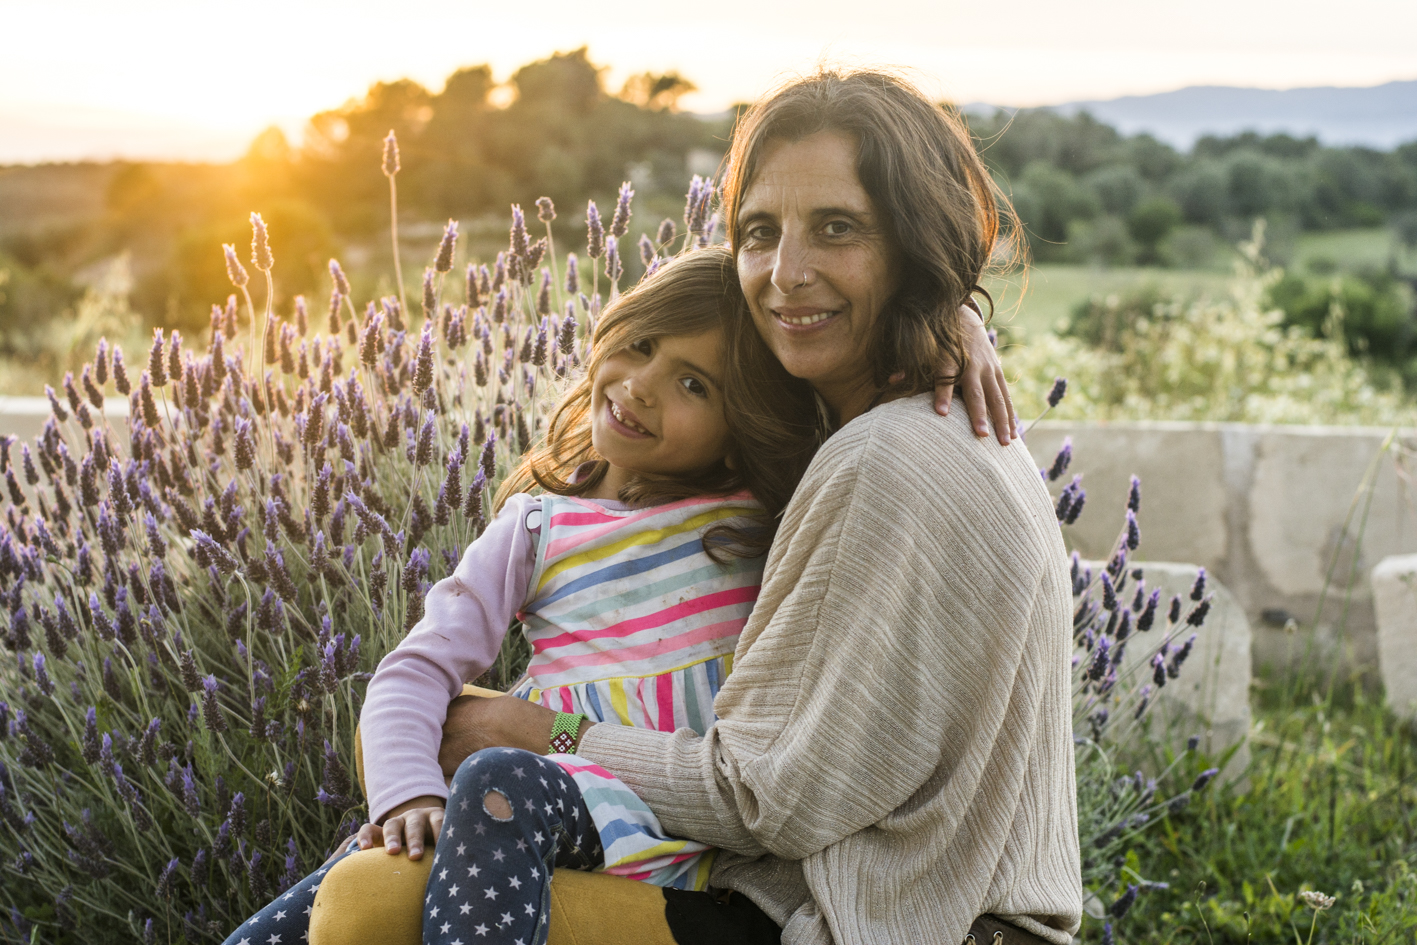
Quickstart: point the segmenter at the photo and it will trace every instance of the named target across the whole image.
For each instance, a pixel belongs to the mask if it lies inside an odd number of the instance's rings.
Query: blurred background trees
[[[447,218],[459,219],[469,253],[485,259],[503,240],[507,205],[552,197],[560,215],[557,228],[579,226],[587,198],[607,206],[621,180],[633,181],[646,228],[679,215],[685,183],[693,173],[713,173],[725,151],[736,110],[707,117],[678,109],[693,82],[675,73],[632,75],[617,92],[607,88],[604,70],[581,48],[526,65],[500,84],[486,64],[459,69],[436,92],[408,79],[375,84],[362,97],[311,117],[298,145],[274,127],[259,135],[240,159],[225,165],[123,162],[0,168],[0,356],[52,373],[59,364],[46,340],[45,323],[71,313],[120,258],[126,268],[127,305],[149,326],[204,330],[210,308],[230,291],[218,245],[244,242],[247,213],[259,208],[282,243],[275,277],[283,297],[327,292],[325,264],[332,254],[348,258],[358,273],[386,272],[387,184],[379,169],[383,139],[392,128],[403,152],[399,191],[403,237],[411,253],[433,244]],[[1417,384],[1417,321],[1412,290],[1417,281],[1417,141],[1386,152],[1282,135],[1202,138],[1186,153],[1145,134],[1127,136],[1083,113],[1071,116],[1038,109],[967,115],[987,162],[1024,222],[1032,257],[1054,285],[1080,286],[1065,303],[1039,278],[1019,316],[1050,329],[1090,294],[1112,292],[1111,274],[1156,273],[1165,281],[1228,272],[1235,246],[1261,217],[1268,222],[1266,254],[1287,272],[1270,293],[1290,323],[1319,337],[1338,331],[1355,356],[1377,360]],[[356,285],[361,295],[393,291],[392,284]]]

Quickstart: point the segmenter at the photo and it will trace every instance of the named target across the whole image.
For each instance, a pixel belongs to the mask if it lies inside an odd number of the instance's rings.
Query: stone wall
[[[1073,439],[1074,459],[1067,475],[1082,474],[1088,500],[1083,515],[1064,532],[1069,545],[1092,559],[1108,555],[1122,523],[1130,474],[1142,478],[1140,558],[1201,564],[1233,593],[1253,627],[1253,655],[1256,665],[1293,666],[1304,658],[1307,633],[1284,630],[1290,617],[1306,630],[1318,614],[1315,661],[1341,656],[1343,665],[1374,673],[1378,656],[1370,570],[1386,556],[1417,552],[1417,489],[1411,457],[1417,446],[1417,432],[1357,427],[1307,427],[1167,422],[1105,424],[1042,421],[1029,434],[1026,442],[1038,466],[1050,465],[1065,436]],[[1361,487],[1369,476],[1375,485],[1366,493]]]

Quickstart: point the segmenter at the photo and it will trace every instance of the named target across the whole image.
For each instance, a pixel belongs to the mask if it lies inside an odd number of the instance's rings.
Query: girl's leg
[[[554,866],[585,870],[601,863],[602,855],[598,834],[574,780],[557,765],[531,752],[500,748],[481,751],[466,759],[454,777],[424,901],[423,938],[425,945],[470,945],[480,939],[524,945],[544,945],[548,933],[550,909],[550,879]]]
[[[315,896],[323,879],[333,865],[359,849],[353,844],[339,856],[291,887],[235,930],[226,940],[224,945],[303,945],[308,939],[308,929]]]

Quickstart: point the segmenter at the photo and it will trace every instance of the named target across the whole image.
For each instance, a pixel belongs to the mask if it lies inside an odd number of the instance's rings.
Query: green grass
[[[1182,270],[1136,267],[1109,268],[1056,264],[1040,264],[1030,268],[1025,283],[1016,276],[988,280],[985,286],[993,296],[996,304],[995,326],[1005,331],[1020,331],[1025,337],[1046,331],[1056,331],[1075,306],[1091,297],[1126,293],[1148,285],[1159,286],[1164,292],[1188,295],[1219,294],[1225,291],[1230,279],[1229,273],[1205,270]]]
[[[1395,239],[1391,230],[1386,228],[1367,228],[1303,234],[1297,239],[1292,266],[1297,269],[1310,269],[1317,265],[1321,267],[1331,265],[1342,271],[1385,268],[1395,254],[1400,265],[1407,269],[1417,266],[1417,253],[1402,248]]]
[[[1208,792],[1149,832],[1119,872],[1119,890],[1141,879],[1169,883],[1169,889],[1147,891],[1115,929],[1118,942],[1170,945],[1174,943],[1307,943],[1312,923],[1315,943],[1412,943],[1417,935],[1417,854],[1413,808],[1417,798],[1417,736],[1388,712],[1377,697],[1357,685],[1343,687],[1331,701],[1314,694],[1289,695],[1289,681],[1261,680],[1256,693],[1257,722],[1250,740],[1252,760],[1246,781]],[[1338,897],[1333,909],[1317,915],[1298,896],[1306,888]],[[1084,939],[1095,942],[1101,939],[1102,922],[1091,917],[1084,922]]]

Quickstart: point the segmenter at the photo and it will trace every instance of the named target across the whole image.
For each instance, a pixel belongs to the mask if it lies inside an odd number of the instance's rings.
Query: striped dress
[[[733,650],[759,592],[764,558],[729,557],[720,565],[704,551],[702,532],[717,522],[760,512],[760,506],[745,493],[729,497],[697,497],[648,508],[616,510],[573,497],[543,496],[535,562],[526,603],[518,614],[533,652],[525,679],[512,694],[558,711],[583,713],[596,722],[672,731],[686,726],[702,734],[714,721],[713,700],[731,669]],[[693,841],[668,837],[649,808],[613,774],[575,755],[551,755],[575,780],[600,832],[606,871],[663,886],[704,889],[712,863],[712,847]]]

